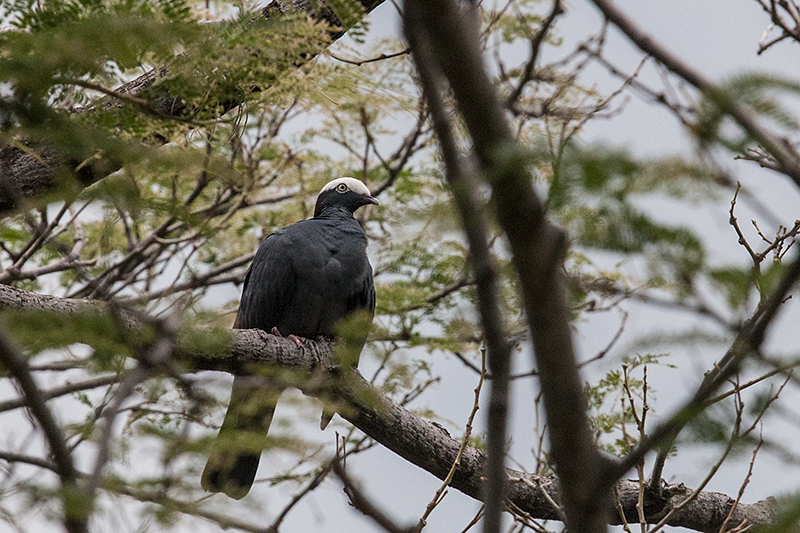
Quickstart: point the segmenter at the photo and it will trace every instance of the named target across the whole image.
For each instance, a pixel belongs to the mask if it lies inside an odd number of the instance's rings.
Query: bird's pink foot
[[[298,348],[302,348],[304,344],[304,338],[291,334],[286,337],[287,338],[293,340],[296,344]],[[277,327],[272,327],[270,334],[280,337],[284,337],[280,332]]]
[[[296,343],[296,344],[298,348],[302,348],[304,344],[304,338],[300,337],[291,334],[287,337],[292,340]]]

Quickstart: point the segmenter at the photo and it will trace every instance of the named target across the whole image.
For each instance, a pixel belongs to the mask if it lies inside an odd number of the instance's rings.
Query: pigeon
[[[379,204],[362,182],[349,176],[326,183],[317,197],[313,218],[298,222],[268,236],[260,246],[246,275],[240,304],[234,325],[238,329],[257,328],[276,335],[291,337],[301,347],[304,338],[333,337],[342,321],[360,312],[372,319],[375,307],[375,294],[372,269],[366,253],[367,237],[353,213],[366,204]],[[242,374],[235,375],[229,406],[218,435],[212,447],[200,482],[206,492],[222,492],[234,499],[242,499],[252,486],[278,399],[286,385],[267,375],[250,376]],[[347,336],[354,355],[349,362],[355,367],[366,339],[367,328],[362,328],[354,335]],[[320,429],[325,427],[333,415],[333,408],[325,406]]]

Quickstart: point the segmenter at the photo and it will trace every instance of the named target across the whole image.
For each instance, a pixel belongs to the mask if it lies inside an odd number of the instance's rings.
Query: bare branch
[[[268,533],[268,530],[261,525],[243,521],[208,509],[202,503],[185,501],[167,496],[163,491],[142,489],[132,486],[119,483],[111,483],[103,487],[109,493],[127,496],[143,502],[151,502],[161,506],[166,509],[177,511],[188,515],[206,519],[226,530],[232,528],[251,533]]]
[[[435,508],[443,499],[446,494],[446,489],[450,483],[465,449],[468,444],[473,428],[472,424],[479,408],[481,390],[485,380],[486,372],[485,350],[482,350],[482,362],[480,378],[478,383],[474,390],[474,399],[473,406],[466,424],[461,446],[456,459],[448,475],[427,506],[424,514],[420,519],[418,524],[413,531],[419,533],[427,523],[427,519]]]
[[[609,0],[592,0],[604,16],[644,52],[650,55],[672,72],[691,84],[723,112],[728,114],[781,165],[778,170],[792,179],[796,185],[800,188],[800,158],[793,148],[760,124],[751,111],[742,106],[724,90],[707,79],[701,74],[684,63],[660,45],[649,35],[638,27]]]
[[[234,275],[222,277],[223,274],[249,263],[253,258],[256,253],[251,253],[227,262],[204,273],[198,276],[192,276],[189,280],[179,283],[175,283],[166,288],[141,294],[129,300],[132,302],[140,303],[160,298],[164,296],[211,285],[236,281],[243,282],[244,274]]]
[[[0,328],[0,361],[19,384],[25,396],[26,405],[40,425],[53,457],[62,486],[65,490],[64,500],[65,526],[70,533],[83,533],[87,531],[87,523],[88,509],[76,507],[77,501],[71,501],[77,494],[68,494],[78,489],[77,483],[78,477],[71,454],[65,443],[64,436],[59,425],[56,421],[46,403],[46,399],[35,382],[28,366],[27,360],[12,343],[4,331]]]
[[[527,83],[531,81],[536,62],[539,56],[539,52],[540,48],[557,17],[563,13],[563,9],[561,5],[561,0],[554,0],[552,9],[548,16],[542,23],[540,27],[530,40],[531,51],[529,60],[526,64],[521,78],[511,94],[506,101],[506,106],[513,107],[521,95]]]
[[[59,472],[58,466],[51,461],[37,457],[6,451],[0,451],[0,459],[10,463],[23,463],[28,464],[46,469],[58,474]]]
[[[74,383],[70,383],[51,389],[41,390],[42,397],[47,400],[63,396],[74,392],[78,392],[106,386],[117,383],[122,379],[120,375],[116,374],[94,377],[92,378]],[[23,398],[12,400],[7,400],[0,402],[0,412],[4,412],[26,406],[26,400]]]
[[[791,263],[773,291],[747,323],[743,327],[724,356],[715,365],[713,369],[707,372],[701,384],[691,399],[684,404],[677,412],[654,429],[649,436],[641,440],[638,446],[626,456],[616,468],[617,475],[621,476],[643,459],[644,455],[659,444],[672,442],[675,437],[705,406],[708,400],[720,386],[740,369],[745,358],[751,353],[758,352],[768,330],[796,280],[800,278],[800,256]]]
[[[349,476],[340,461],[333,462],[333,470],[342,482],[344,487],[344,491],[347,495],[352,505],[358,510],[373,520],[383,529],[389,533],[412,533],[416,530],[412,527],[402,527],[396,524],[390,517],[367,498],[355,482]]]
[[[354,65],[359,67],[365,64],[381,61],[407,55],[410,51],[408,48],[400,51],[392,53],[382,53],[375,57],[364,59],[351,59],[345,58],[330,52],[326,54],[336,60],[345,63]]]

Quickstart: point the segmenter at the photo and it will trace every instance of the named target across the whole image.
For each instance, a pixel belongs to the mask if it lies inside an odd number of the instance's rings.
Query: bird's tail
[[[272,420],[276,405],[283,388],[259,376],[235,376],[229,406],[224,420],[217,437],[211,446],[208,460],[202,475],[201,482],[202,488],[208,492],[222,492],[233,499],[241,499],[248,493],[254,481],[262,451],[266,445],[267,433]]]

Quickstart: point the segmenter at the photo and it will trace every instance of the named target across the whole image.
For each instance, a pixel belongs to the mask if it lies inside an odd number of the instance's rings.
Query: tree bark
[[[423,419],[403,408],[366,381],[356,370],[350,371],[338,368],[331,344],[308,340],[301,349],[290,339],[276,337],[259,330],[236,330],[230,332],[231,338],[228,350],[213,351],[179,342],[176,354],[177,361],[193,369],[231,372],[253,364],[271,364],[306,373],[332,372],[341,377],[331,380],[333,390],[326,390],[348,407],[339,414],[367,435],[405,459],[441,479],[446,478],[461,445],[443,427]],[[509,481],[505,494],[510,508],[533,519],[559,520],[559,511],[553,504],[560,501],[558,479],[552,476],[543,476],[507,469]],[[107,312],[114,303],[60,298],[0,285],[0,311],[24,310],[60,313]],[[734,499],[724,494],[713,492],[701,492],[697,498],[669,520],[668,525],[704,532],[716,532],[722,526],[734,503]],[[486,457],[479,449],[467,447],[450,485],[477,500],[481,499]],[[656,523],[671,509],[689,497],[693,492],[682,484],[664,485],[661,500],[645,490],[645,518],[647,523]],[[609,524],[622,523],[618,508],[623,510],[627,523],[638,523],[639,515],[636,508],[640,484],[635,480],[620,480],[616,485],[619,506],[608,509]],[[746,520],[748,524],[768,526],[774,522],[775,504],[771,499],[753,504],[738,504],[727,524],[727,529],[733,529]],[[116,310],[125,326],[136,329],[143,323],[134,311]],[[313,379],[301,387],[309,394],[320,394],[320,380]]]

